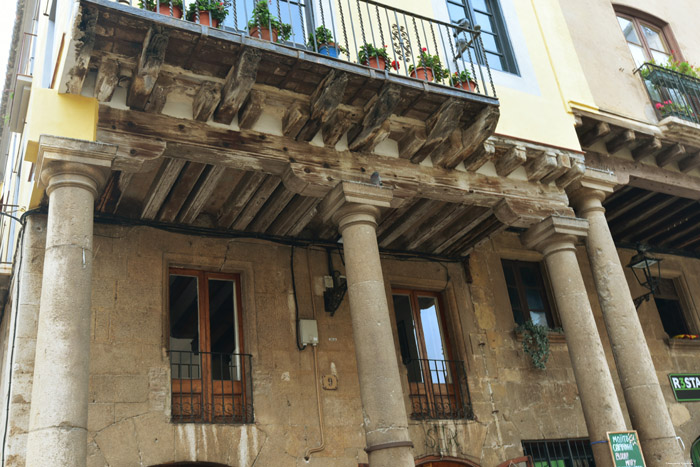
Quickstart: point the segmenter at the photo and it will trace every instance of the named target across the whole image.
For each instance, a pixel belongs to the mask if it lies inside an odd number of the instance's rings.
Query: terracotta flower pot
[[[470,81],[464,82],[458,81],[453,84],[453,87],[459,88],[472,92],[476,90],[476,84],[474,81],[468,80]]]
[[[421,80],[430,81],[434,81],[434,76],[432,68],[423,67],[419,67],[410,72],[410,76]]]
[[[170,5],[167,3],[160,3],[158,6],[158,13],[167,16],[171,16],[170,9]],[[177,6],[173,5],[172,10],[172,17],[179,19],[183,17],[183,11],[181,6]]]
[[[211,15],[210,11],[200,11],[199,14],[199,22],[201,25],[208,26],[216,28],[218,28],[219,24],[219,20],[216,19],[211,17]]]
[[[365,65],[382,71],[386,69],[387,65],[386,60],[382,57],[378,57],[374,56],[376,57],[368,57],[367,62],[363,63]]]
[[[277,30],[273,29],[271,30],[267,28],[263,27],[257,27],[257,26],[249,30],[249,33],[251,37],[259,38],[265,40],[276,42],[278,41],[278,34]]]

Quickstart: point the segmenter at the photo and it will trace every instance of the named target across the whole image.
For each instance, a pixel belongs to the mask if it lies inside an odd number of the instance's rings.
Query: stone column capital
[[[602,205],[603,200],[614,191],[614,187],[619,184],[613,172],[592,168],[587,168],[583,176],[567,188],[567,192],[570,202],[580,216],[590,211],[599,211],[604,212]]]
[[[116,145],[52,136],[42,135],[39,140],[39,147],[37,163],[38,184],[50,195],[52,191],[59,187],[71,186],[86,189],[96,196],[104,184],[108,176],[117,151]]]
[[[364,223],[376,226],[377,219],[380,213],[380,208],[390,207],[393,196],[392,190],[384,187],[368,184],[344,181],[336,186],[328,195],[321,204],[321,211],[324,222],[331,221],[338,226],[341,233],[347,226],[358,223]]]
[[[521,242],[528,248],[535,249],[543,253],[545,257],[555,252],[563,250],[574,250],[576,241],[580,237],[586,237],[588,229],[588,221],[584,219],[569,217],[555,216],[551,216],[530,228],[521,235]]]

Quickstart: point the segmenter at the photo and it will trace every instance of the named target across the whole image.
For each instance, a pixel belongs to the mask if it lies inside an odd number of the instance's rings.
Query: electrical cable
[[[307,449],[304,455],[304,460],[309,461],[311,453],[319,452],[325,449],[324,425],[323,418],[323,409],[321,401],[319,385],[317,350],[315,344],[312,348],[314,361],[314,378],[317,400],[317,407],[319,419],[320,435],[320,443],[317,447]]]
[[[295,247],[294,245],[291,246],[290,263],[290,267],[292,283],[293,294],[295,309],[295,318],[296,340],[296,346],[299,351],[303,351],[306,347],[306,345],[301,346],[299,339],[299,310],[295,278],[294,269],[294,251]]]

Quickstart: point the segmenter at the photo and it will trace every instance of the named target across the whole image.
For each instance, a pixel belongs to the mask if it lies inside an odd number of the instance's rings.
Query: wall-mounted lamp
[[[642,302],[649,300],[658,287],[660,275],[660,262],[663,260],[653,257],[647,253],[648,247],[640,245],[637,250],[637,254],[633,256],[627,267],[631,268],[638,283],[649,291],[641,296],[634,299],[635,308],[639,308]],[[656,274],[652,275],[652,269],[656,265]],[[644,280],[639,276],[643,275]]]

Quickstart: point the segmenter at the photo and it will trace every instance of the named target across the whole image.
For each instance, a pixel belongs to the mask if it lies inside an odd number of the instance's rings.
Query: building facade
[[[19,0],[3,106],[2,262],[3,312],[0,324],[3,466],[70,466],[502,466],[616,465],[608,433],[636,431],[647,466],[699,465],[700,409],[698,275],[700,172],[700,80],[686,63],[700,63],[692,1],[672,6],[651,2],[486,0],[262,2],[59,0]]]

